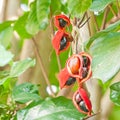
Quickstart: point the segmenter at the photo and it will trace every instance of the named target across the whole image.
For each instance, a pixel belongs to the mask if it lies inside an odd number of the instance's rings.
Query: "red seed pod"
[[[62,69],[58,75],[60,87],[62,89],[64,87],[68,87],[74,84],[76,80],[76,78],[70,76],[66,68]]]
[[[92,111],[92,105],[90,100],[86,92],[83,88],[80,88],[74,93],[73,98],[73,103],[79,112],[84,113],[82,114],[86,114],[90,116]]]
[[[82,83],[89,79],[92,75],[91,65],[92,61],[92,59],[90,55],[85,52],[82,52],[78,55],[82,56],[83,61],[82,59],[83,63],[82,70],[82,79],[79,79],[79,82]]]
[[[66,15],[60,14],[62,15],[56,15],[54,18],[54,23],[56,27],[60,30],[66,29],[65,28],[65,27],[70,25],[70,20]]]
[[[82,71],[83,61],[81,60],[83,60],[81,56],[77,54],[75,54],[71,56],[67,61],[66,66],[69,73],[72,77],[74,77],[82,79]]]
[[[54,37],[52,41],[53,48],[54,48],[57,54],[59,54],[61,52],[66,50],[66,48],[67,50],[70,45],[70,42],[68,40],[69,34],[64,32],[65,31],[57,31],[57,32]]]

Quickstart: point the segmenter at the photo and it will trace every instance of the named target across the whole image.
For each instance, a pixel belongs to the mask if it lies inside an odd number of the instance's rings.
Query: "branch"
[[[39,51],[37,44],[34,38],[32,38],[33,43],[35,47],[35,52],[38,58],[38,61],[43,75],[46,82],[49,87],[53,97],[55,97],[55,96],[50,83],[47,75],[42,61]]]

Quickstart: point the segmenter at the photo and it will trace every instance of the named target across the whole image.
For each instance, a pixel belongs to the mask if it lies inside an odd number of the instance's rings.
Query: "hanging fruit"
[[[90,116],[92,111],[92,105],[90,100],[86,92],[83,88],[80,87],[74,94],[73,97],[73,103],[79,112],[80,112],[84,114],[86,114]]]
[[[59,80],[60,88],[62,89],[64,87],[68,87],[74,84],[76,80],[76,78],[70,76],[66,68],[65,68],[61,70],[58,76]]]

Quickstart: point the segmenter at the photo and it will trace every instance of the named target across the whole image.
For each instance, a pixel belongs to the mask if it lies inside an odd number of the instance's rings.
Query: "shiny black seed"
[[[88,63],[88,58],[85,56],[83,56],[83,66],[86,67],[87,67]]]
[[[87,78],[88,72],[86,67],[83,67],[82,77],[85,78],[86,76]]]
[[[58,50],[62,50],[66,47],[67,41],[66,37],[63,36],[60,42],[60,49]]]
[[[64,19],[60,18],[59,19],[58,18],[60,27],[65,27],[67,23]]]
[[[82,102],[82,99],[80,95],[81,94],[77,94],[75,97],[75,100],[78,104],[81,100]]]
[[[77,79],[73,77],[69,77],[65,84],[65,85],[69,85],[67,86],[74,84],[76,80]]]
[[[88,112],[88,110],[85,105],[85,102],[83,101],[82,100],[79,104],[80,109],[84,111],[84,112]]]

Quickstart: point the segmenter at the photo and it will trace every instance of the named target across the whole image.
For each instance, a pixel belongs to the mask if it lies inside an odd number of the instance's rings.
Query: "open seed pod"
[[[60,87],[62,89],[64,87],[68,87],[74,84],[76,80],[76,78],[70,76],[66,68],[62,69],[58,75]]]
[[[78,55],[82,56],[83,61],[82,59],[83,63],[82,66],[83,64],[82,68],[82,72],[81,70],[82,74],[82,79],[79,79],[79,82],[82,83],[86,81],[92,76],[92,72],[91,67],[92,59],[90,55],[85,52],[82,52]]]
[[[70,24],[70,20],[66,15],[60,14],[62,15],[56,15],[54,18],[54,23],[56,27],[60,30],[66,29],[65,28],[65,27],[70,25],[71,23]]]
[[[82,79],[82,74],[83,60],[82,58],[79,54],[75,54],[73,55],[69,58],[68,59],[66,63],[66,66],[68,71],[71,76],[77,78]]]
[[[68,40],[69,34],[64,32],[65,31],[57,31],[52,41],[53,48],[54,48],[57,54],[58,54],[63,51],[66,51],[64,50],[68,49],[69,45],[70,47],[70,42]]]
[[[90,100],[86,92],[83,88],[80,88],[74,93],[73,98],[73,103],[75,107],[76,107],[78,111],[84,114],[86,114],[90,116],[92,111],[92,105]]]

